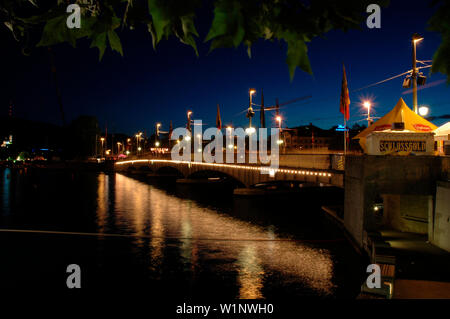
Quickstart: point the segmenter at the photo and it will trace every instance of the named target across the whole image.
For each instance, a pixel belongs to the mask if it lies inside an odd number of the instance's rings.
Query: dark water
[[[66,267],[70,264],[79,264],[82,275],[82,289],[139,290],[157,297],[183,298],[189,297],[264,298],[296,297],[303,296],[325,298],[353,298],[358,294],[364,270],[362,261],[335,226],[325,218],[317,207],[330,196],[325,194],[272,198],[268,197],[256,199],[234,198],[229,191],[206,188],[193,188],[185,189],[171,185],[152,185],[145,181],[119,174],[68,172],[54,172],[43,170],[18,170],[2,169],[0,173],[0,229],[56,231],[69,232],[64,234],[58,233],[0,232],[0,287],[25,289],[36,288],[66,289]],[[110,234],[130,235],[115,237]]]

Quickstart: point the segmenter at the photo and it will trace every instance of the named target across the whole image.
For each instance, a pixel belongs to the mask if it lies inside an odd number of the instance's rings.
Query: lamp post
[[[365,101],[363,104],[367,109],[367,114],[368,128],[372,123],[372,119],[370,117],[370,113],[371,103],[369,101]]]
[[[416,114],[418,113],[417,91],[417,78],[416,57],[416,44],[424,38],[419,35],[419,34],[415,33],[412,37],[412,44],[413,42],[412,51],[412,76],[411,76],[413,84],[413,109]]]
[[[256,90],[254,89],[250,89],[249,92],[249,107],[246,115],[249,119],[249,126],[247,130],[246,131],[248,130],[249,134],[253,133],[254,131],[254,129],[252,129],[252,123],[251,125],[252,118],[254,115],[255,114],[252,107],[252,97],[256,92]]]
[[[190,117],[192,113],[193,112],[189,110],[187,113],[187,125],[186,127],[188,131],[191,131],[191,121]]]
[[[142,132],[139,132],[139,133],[135,135],[136,139],[136,146],[137,152],[136,151],[137,155],[141,149],[139,145],[141,134],[142,136]]]
[[[103,137],[100,138],[101,142],[101,147],[102,145],[101,150],[101,155],[104,156],[104,144],[105,138]]]
[[[282,117],[280,115],[276,115],[275,121],[276,120],[279,131],[279,140],[277,140],[277,144],[279,145],[282,145],[283,143],[283,147],[285,147],[283,139],[282,128]]]
[[[278,123],[278,127],[281,133],[281,124],[282,120],[281,116],[277,115],[276,118],[276,122]]]
[[[159,147],[160,144],[159,139],[160,129],[161,123],[157,123],[156,126],[155,142],[155,146],[158,147]]]

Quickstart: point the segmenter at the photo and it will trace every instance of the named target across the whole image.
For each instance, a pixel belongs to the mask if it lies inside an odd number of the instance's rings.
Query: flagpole
[[[347,134],[346,121],[346,117],[344,114],[344,155],[346,155],[347,145]]]

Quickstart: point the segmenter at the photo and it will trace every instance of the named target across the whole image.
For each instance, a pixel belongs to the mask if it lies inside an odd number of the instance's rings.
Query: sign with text
[[[410,155],[432,155],[434,151],[434,141],[433,137],[434,133],[403,131],[389,131],[387,132],[373,131],[366,137],[367,154],[372,155],[401,155],[405,156]]]
[[[379,143],[379,149],[380,153],[403,152],[426,152],[426,140],[409,140],[411,141],[405,140],[381,140]]]

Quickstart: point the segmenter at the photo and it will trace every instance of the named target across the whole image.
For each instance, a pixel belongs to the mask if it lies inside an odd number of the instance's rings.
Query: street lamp
[[[367,108],[367,114],[368,128],[372,123],[372,121],[370,117],[370,111],[371,105],[370,101],[364,101],[363,105]]]
[[[188,110],[187,115],[187,125],[186,127],[188,131],[191,131],[191,121],[190,117],[192,113],[192,111]]]
[[[278,123],[278,127],[281,131],[281,124],[282,120],[281,116],[277,115],[279,116],[276,116],[276,122]]]
[[[428,115],[429,111],[429,108],[426,106],[422,106],[418,108],[419,115],[424,116]]]
[[[101,152],[103,157],[104,155],[104,144],[105,138],[103,137],[100,138],[102,147],[101,149],[102,151]]]
[[[139,144],[140,138],[142,134],[142,132],[139,132],[139,133],[135,135],[136,139],[137,152],[138,151],[140,151],[140,147]]]
[[[247,111],[246,117],[249,118],[249,128],[247,129],[251,129],[252,125],[251,124],[252,117],[254,116],[255,112],[253,111],[252,104],[252,97],[256,92],[256,90],[254,89],[250,89],[249,92],[249,107]]]
[[[416,44],[422,40],[423,40],[423,37],[416,33],[414,33],[412,37],[412,41],[413,45],[412,50],[412,76],[411,76],[413,84],[413,109],[416,114],[418,113],[417,98],[417,71],[418,71],[416,67]]]
[[[251,108],[252,104],[252,98],[253,94],[257,93],[256,92],[256,90],[254,89],[250,89],[249,92],[249,105]]]
[[[157,123],[156,126],[156,135],[158,138],[160,133],[159,128],[161,127],[161,123]]]

